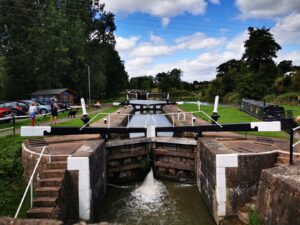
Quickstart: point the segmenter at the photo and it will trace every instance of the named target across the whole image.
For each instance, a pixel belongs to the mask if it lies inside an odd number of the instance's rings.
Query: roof
[[[75,94],[75,93],[69,89],[67,88],[62,88],[60,89],[47,89],[39,90],[35,92],[31,93],[31,95],[58,95],[66,91],[67,91],[73,94],[74,96]]]

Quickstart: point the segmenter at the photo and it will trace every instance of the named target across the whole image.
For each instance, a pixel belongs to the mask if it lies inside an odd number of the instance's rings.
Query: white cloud
[[[170,22],[170,18],[166,17],[163,17],[161,21],[163,27],[166,27]]]
[[[294,13],[290,15],[283,18],[279,20],[278,21],[275,26],[271,30],[271,31],[274,35],[275,40],[279,42],[281,45],[284,44],[299,44],[300,42],[300,13]]]
[[[291,60],[293,61],[293,65],[295,65],[300,66],[300,50],[293,50],[295,51],[288,52],[284,51],[280,51],[278,54],[278,58],[276,58],[276,62],[279,63],[280,61],[287,60]]]
[[[118,36],[116,38],[116,49],[120,52],[128,51],[132,49],[136,46],[137,42],[139,39],[139,37],[137,36],[133,36],[129,38],[126,38]]]
[[[276,0],[236,0],[236,4],[239,9],[241,13],[242,18],[272,18],[280,16],[285,15],[292,12],[300,12],[300,1],[298,0],[286,0],[282,1]]]
[[[218,0],[211,0],[209,1],[213,4],[220,4],[220,1]]]
[[[208,37],[204,34],[200,32],[198,32],[191,35],[176,39],[175,41],[178,45],[178,48],[181,49],[189,49],[193,50],[207,48],[214,48],[224,43],[226,39],[224,38],[214,38]]]
[[[151,32],[150,36],[150,40],[152,43],[159,44],[164,43],[164,39],[159,36],[154,34],[154,33]]]
[[[165,45],[155,45],[152,43],[143,43],[140,45],[132,51],[130,55],[133,57],[156,57],[169,55],[174,52],[175,48],[171,46]]]
[[[210,80],[214,78],[216,69],[220,64],[232,59],[240,59],[244,51],[244,42],[248,37],[247,31],[244,31],[229,41],[225,38],[209,37],[202,33],[198,32],[192,35],[182,37],[175,40],[174,45],[168,45],[164,44],[164,39],[152,33],[150,35],[150,41],[132,45],[135,46],[124,54],[126,69],[131,77],[145,75],[154,75],[159,72],[172,70],[174,68],[179,68],[184,71],[183,80],[189,81],[200,80]],[[180,50],[197,50],[200,49],[205,52],[200,53],[195,58],[189,59],[174,60],[173,62],[167,63],[160,63],[156,58],[167,56],[174,54],[180,54]],[[128,39],[134,39],[132,37]]]
[[[247,32],[248,31],[245,31],[239,34],[230,41],[226,46],[226,51],[231,53],[234,54],[233,58],[238,59],[240,59],[241,58],[243,53],[244,53],[244,42],[248,39],[249,35]]]
[[[127,61],[127,64],[129,67],[140,66],[144,65],[149,64],[153,61],[152,58],[148,57],[140,57],[138,58],[134,58]]]
[[[207,3],[203,0],[150,0],[152,1],[146,0],[104,0],[102,1],[106,6],[106,10],[112,11],[114,13],[126,13],[141,12],[150,14],[154,16],[162,17],[162,25],[167,25],[169,22],[169,18],[182,14],[186,12],[196,15],[200,15],[204,14],[206,9]]]

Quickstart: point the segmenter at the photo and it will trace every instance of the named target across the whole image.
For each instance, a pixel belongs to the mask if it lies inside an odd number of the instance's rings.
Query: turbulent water
[[[136,184],[132,186],[119,188],[114,186],[109,188],[98,214],[98,217],[97,221],[106,221],[112,223],[118,223],[126,225],[157,225],[187,225],[213,225],[215,224],[202,200],[199,192],[195,185],[188,185],[169,182],[162,182],[155,179],[151,170],[142,184]]]

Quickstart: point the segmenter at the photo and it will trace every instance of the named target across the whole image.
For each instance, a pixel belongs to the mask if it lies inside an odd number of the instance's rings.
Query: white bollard
[[[215,98],[214,107],[213,113],[218,113],[218,105],[219,101],[219,97],[218,94]]]
[[[156,137],[156,132],[155,125],[147,125],[147,129],[146,134],[147,132],[146,137],[149,138]]]
[[[85,102],[84,98],[81,98],[82,114],[83,115],[87,115],[86,105]]]

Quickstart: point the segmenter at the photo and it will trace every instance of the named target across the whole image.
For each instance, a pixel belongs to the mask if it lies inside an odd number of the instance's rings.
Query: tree
[[[223,63],[217,67],[217,77],[221,77],[220,78],[224,76],[231,70],[239,71],[241,65],[241,61],[239,60],[232,59],[228,61],[224,63]]]
[[[277,51],[281,49],[281,46],[274,40],[273,36],[270,32],[270,29],[267,29],[264,27],[260,29],[258,28],[254,29],[253,27],[249,27],[248,30],[249,35],[249,39],[245,41],[244,48],[245,46],[245,52],[243,55],[242,60],[249,66],[250,70],[255,71],[253,72],[258,72],[262,64],[267,63],[274,63],[273,58],[277,58],[277,54],[276,56]]]
[[[278,69],[280,75],[283,75],[287,73],[288,72],[294,71],[292,70],[294,69],[292,64],[292,60],[284,60],[282,61],[277,65]]]
[[[104,10],[104,4],[99,4],[95,5],[92,0],[80,1],[64,1],[50,0],[30,1],[18,0],[12,1],[8,0],[0,1],[0,49],[5,59],[6,84],[3,88],[7,99],[26,98],[32,92],[38,89],[68,87],[75,91],[79,96],[88,97],[87,78],[87,64],[91,69],[91,89],[92,97],[104,96],[105,91],[108,95],[120,93],[126,86],[128,77],[124,65],[115,49],[115,41],[114,32],[116,28],[113,14]]]
[[[163,92],[169,92],[172,88],[179,89],[181,88],[181,81],[182,71],[179,69],[173,69],[173,70],[166,73],[160,73],[156,76],[156,80],[159,81],[158,85],[159,89]]]

